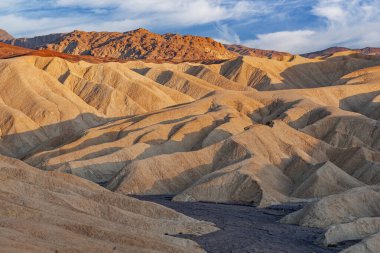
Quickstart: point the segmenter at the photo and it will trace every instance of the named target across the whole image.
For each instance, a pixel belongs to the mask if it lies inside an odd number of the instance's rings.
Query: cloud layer
[[[23,0],[4,0],[0,2],[0,25],[16,35],[30,35],[51,32],[67,32],[74,29],[92,30],[125,31],[141,27],[147,27],[153,29],[158,27],[163,28],[179,28],[196,26],[225,21],[230,20],[242,20],[250,17],[263,9],[264,5],[255,3],[255,1],[237,0],[239,1],[223,0],[194,0],[190,1],[186,0],[107,0],[33,0],[29,1]],[[30,7],[34,4],[34,8]]]
[[[0,5],[0,27],[17,36],[31,36],[59,32],[68,32],[75,29],[91,31],[126,31],[143,27],[159,32],[180,32],[212,37],[225,43],[240,43],[248,46],[265,49],[272,49],[297,53],[302,53],[321,49],[332,46],[344,46],[356,48],[368,46],[380,46],[380,0],[219,0],[97,0],[1,0]]]
[[[293,30],[262,34],[257,35],[257,39],[244,41],[243,43],[248,46],[260,48],[269,48],[298,53],[303,53],[334,46],[344,46],[352,48],[360,48],[369,46],[376,47],[380,47],[380,0],[352,0],[348,1],[344,0],[320,0],[314,6],[311,11],[313,15],[317,16],[321,20],[322,26],[318,28],[312,28],[301,30]]]

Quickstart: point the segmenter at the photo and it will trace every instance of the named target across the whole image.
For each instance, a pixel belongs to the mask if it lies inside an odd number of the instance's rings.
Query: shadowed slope
[[[175,234],[180,233],[201,234],[214,231],[214,227],[209,223],[198,221],[161,206],[151,203],[139,201],[122,195],[110,192],[94,184],[67,174],[42,172],[25,164],[20,161],[8,158],[0,157],[0,192],[1,198],[0,202],[1,224],[0,234],[1,252],[92,252],[96,251],[109,252],[203,252],[197,244],[191,241],[167,236],[163,233]]]

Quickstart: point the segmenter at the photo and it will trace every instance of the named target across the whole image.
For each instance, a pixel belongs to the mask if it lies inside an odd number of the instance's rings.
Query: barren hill
[[[185,233],[190,234],[203,234],[217,230],[212,224],[198,221],[153,203],[145,202],[108,191],[97,185],[70,175],[52,172],[44,172],[27,165],[21,161],[0,156],[0,199],[1,226],[0,235],[1,252],[136,252],[204,252],[197,244],[191,241],[169,236],[169,234]]]

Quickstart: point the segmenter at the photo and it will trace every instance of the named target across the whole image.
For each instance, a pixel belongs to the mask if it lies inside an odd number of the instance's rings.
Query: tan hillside
[[[215,66],[214,69],[224,76],[231,80],[254,88],[258,90],[276,90],[300,88],[310,88],[326,86],[331,86],[342,82],[347,74],[365,68],[379,65],[380,58],[377,56],[363,56],[346,54],[348,55],[339,55],[323,60],[312,60],[296,56],[290,62],[282,61],[277,61],[263,58],[245,57],[240,57]]]
[[[1,91],[0,109],[3,116],[0,126],[2,139],[0,146],[3,154],[18,157],[22,157],[39,146],[53,140],[56,144],[75,138],[85,129],[106,122],[106,117],[110,119],[117,117],[126,116],[158,109],[180,103],[193,101],[191,97],[160,85],[140,75],[121,64],[107,63],[103,65],[94,65],[83,62],[75,63],[75,64],[59,58],[39,57],[27,57],[0,61],[1,78]]]
[[[18,160],[7,158],[0,156],[0,175],[1,183],[0,187],[1,203],[0,207],[1,221],[0,239],[1,247],[0,252],[135,252],[204,252],[195,242],[166,235],[179,233],[200,234],[207,233],[217,230],[212,224],[195,220],[153,203],[139,201],[107,190],[97,185],[70,175],[51,172],[44,172],[29,166]]]
[[[7,94],[3,99],[5,117],[3,122],[9,122],[8,117],[15,118],[14,124],[2,127],[3,144],[2,146],[3,154],[19,157],[25,156],[43,143],[41,149],[57,145],[80,135],[82,130],[105,122],[100,118],[112,118],[138,114],[182,103],[187,103],[205,96],[216,90],[250,90],[250,87],[269,89],[283,87],[296,80],[303,89],[302,94],[317,92],[325,97],[331,105],[361,113],[375,120],[379,117],[376,100],[376,86],[365,86],[372,92],[357,98],[335,98],[329,93],[336,88],[311,91],[305,88],[318,86],[319,82],[323,85],[327,82],[326,75],[316,75],[312,86],[309,77],[296,70],[289,79],[282,79],[283,73],[288,69],[304,67],[307,72],[309,68],[311,73],[318,73],[317,67],[327,65],[318,71],[326,71],[332,66],[336,65],[340,68],[348,62],[353,62],[345,72],[365,66],[378,64],[376,58],[363,59],[350,56],[331,58],[324,61],[307,60],[302,58],[297,58],[292,62],[282,62],[266,59],[245,57],[224,63],[211,65],[195,64],[158,64],[138,62],[131,62],[124,64],[111,62],[98,64],[81,62],[70,62],[62,58],[40,57],[30,56],[30,57],[1,60],[3,92]],[[373,67],[362,70],[364,74],[377,73]],[[334,77],[330,78],[331,82],[343,78],[334,72]],[[17,145],[13,143],[17,133],[26,133],[17,137]],[[33,107],[28,106],[30,101],[36,101]],[[349,88],[358,92],[362,87]],[[55,128],[53,124],[67,122]],[[57,107],[47,105],[56,103]],[[13,48],[5,48],[13,52]],[[6,85],[13,82],[12,86]],[[68,102],[63,103],[61,99]]]
[[[295,189],[292,195],[301,198],[305,198],[322,197],[337,193],[343,192],[350,189],[357,187],[363,186],[365,184],[349,175],[339,168],[330,162],[326,162],[314,172]]]
[[[44,169],[56,169],[78,175],[96,182],[109,182],[108,188],[130,194],[180,194],[174,199],[188,201],[201,200],[225,202],[253,203],[264,206],[290,200],[295,197],[308,198],[320,197],[369,183],[379,183],[380,179],[375,172],[379,169],[377,151],[366,145],[362,145],[360,149],[349,143],[344,146],[336,146],[334,142],[324,142],[305,133],[309,127],[327,128],[331,126],[318,123],[341,121],[341,130],[349,125],[349,119],[370,125],[373,120],[353,113],[312,101],[312,96],[299,95],[293,96],[282,93],[249,91],[245,92],[231,91],[220,91],[190,104],[181,105],[129,119],[116,121],[107,125],[92,129],[83,137],[59,149],[40,153],[28,158],[27,162]],[[291,194],[304,187],[301,183],[309,181],[316,189],[305,195]],[[354,138],[370,138],[372,131],[378,131],[376,126],[371,132],[352,133]],[[315,171],[316,165],[330,160],[338,166],[330,165],[326,168]],[[273,129],[263,124],[274,119]],[[348,91],[349,87],[342,87],[340,94]],[[350,164],[343,157],[350,158]],[[354,92],[346,97],[358,94]],[[320,192],[318,188],[323,188],[324,192]],[[315,112],[314,116],[309,112]]]

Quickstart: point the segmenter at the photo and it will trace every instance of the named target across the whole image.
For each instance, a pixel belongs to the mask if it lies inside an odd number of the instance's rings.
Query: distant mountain
[[[15,38],[6,31],[2,29],[0,29],[0,40],[10,40]]]
[[[234,45],[225,45],[226,48],[231,51],[240,55],[247,56],[252,56],[256,57],[273,59],[278,60],[289,60],[293,58],[294,57],[293,55],[289,53],[276,51],[272,50],[263,50],[259,49],[251,48],[245,46],[233,44]]]
[[[328,57],[335,53],[347,51],[351,51],[359,53],[366,55],[380,55],[380,48],[370,47],[368,47],[360,49],[352,49],[344,47],[331,47],[320,51],[318,51],[304,54],[300,55],[307,58],[309,58]]]
[[[31,38],[20,38],[0,39],[2,42],[16,46],[33,49],[37,49],[44,46],[49,43],[53,43],[55,40],[59,39],[65,35],[61,33],[57,33],[55,34],[51,34],[42,36],[38,36]]]
[[[158,61],[171,61],[175,62],[192,61],[207,61],[226,60],[237,56],[225,48],[221,43],[217,42],[210,38],[189,35],[167,34],[162,35],[153,33],[144,29],[138,29],[124,33],[114,32],[93,32],[75,31],[64,34],[54,34],[30,38],[16,39],[4,41],[6,43],[23,47],[45,49],[76,55],[89,55],[99,57],[107,57],[124,60],[135,59],[142,59]]]
[[[75,62],[84,61],[92,63],[112,62],[116,61],[121,62],[121,60],[110,58],[103,58],[91,56],[84,56],[72,55],[58,52],[44,49],[40,50],[29,49],[29,48],[15,46],[1,42],[0,43],[0,59],[6,59],[18,57],[23,56],[30,56],[53,57],[58,57],[67,60],[71,62]]]

